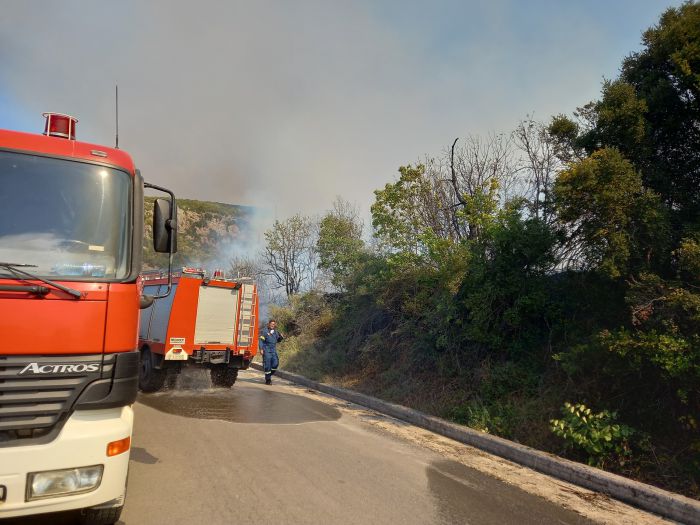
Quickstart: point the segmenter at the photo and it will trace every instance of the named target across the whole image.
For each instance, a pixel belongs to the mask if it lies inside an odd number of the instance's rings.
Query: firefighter
[[[263,358],[265,377],[265,383],[270,386],[272,375],[276,372],[279,362],[276,347],[277,343],[283,341],[283,336],[276,328],[276,323],[274,319],[270,319],[266,327],[261,330],[260,335],[259,346],[263,353]]]

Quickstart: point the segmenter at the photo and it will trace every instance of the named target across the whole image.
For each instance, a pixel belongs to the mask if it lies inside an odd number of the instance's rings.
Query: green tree
[[[648,109],[645,113],[646,129],[645,137],[646,151],[651,153],[638,163],[648,185],[660,194],[670,208],[676,210],[680,220],[697,223],[700,210],[700,3],[688,2],[677,8],[670,8],[662,15],[658,24],[646,31],[643,36],[643,49],[627,58],[622,65],[621,79],[633,86],[638,98],[644,100]]]
[[[556,244],[555,234],[542,219],[533,217],[526,218],[522,215],[523,201],[513,203],[497,214],[481,242],[469,245],[471,255],[469,269],[464,277],[459,295],[460,301],[466,309],[465,332],[467,340],[487,350],[501,355],[512,356],[523,351],[529,353],[541,350],[544,321],[548,313],[547,275],[555,265],[554,249]]]
[[[642,185],[641,177],[632,164],[615,149],[607,148],[596,152],[587,158],[571,164],[569,168],[558,175],[554,188],[555,202],[559,218],[568,231],[570,247],[576,262],[587,268],[598,269],[613,278],[619,277],[649,265],[666,232],[664,215],[659,205],[657,196]]]
[[[396,182],[386,184],[382,190],[375,190],[375,203],[371,206],[372,224],[376,236],[381,244],[397,255],[418,257],[426,253],[425,236],[430,227],[423,219],[421,215],[421,205],[430,194],[430,184],[426,175],[426,167],[422,164],[414,166],[408,165],[399,168],[400,177]]]
[[[615,147],[640,170],[644,185],[656,192],[671,213],[673,221],[682,228],[684,224],[698,225],[700,215],[700,3],[688,2],[677,8],[670,8],[662,15],[658,24],[644,32],[642,50],[624,59],[619,79],[604,82],[601,100],[592,102],[577,111],[580,124],[559,115],[550,126],[550,132],[557,138],[562,156],[566,160],[571,160],[571,153],[584,149],[590,154],[601,148]]]
[[[646,101],[637,94],[635,87],[624,80],[620,79],[615,81],[604,81],[602,91],[602,99],[581,110],[592,125],[589,131],[582,136],[579,143],[590,153],[604,147],[615,147],[622,151],[626,157],[631,159],[640,167],[647,160],[649,153],[646,141],[649,130],[646,116],[648,109]]]
[[[317,248],[319,256],[319,267],[330,272],[332,284],[341,289],[345,288],[348,278],[355,268],[364,248],[362,237],[363,226],[356,208],[352,207],[347,201],[337,198],[331,211],[325,214],[320,221]]]

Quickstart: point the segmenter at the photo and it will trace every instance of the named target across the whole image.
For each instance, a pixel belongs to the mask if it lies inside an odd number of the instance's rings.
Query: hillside
[[[228,268],[228,262],[233,256],[247,253],[258,240],[252,224],[256,209],[249,207],[215,202],[184,199],[178,199],[178,251],[174,259],[176,267],[190,265],[212,268],[216,266]],[[145,197],[145,229],[143,254],[144,258],[144,269],[166,268],[167,264],[167,256],[153,252],[152,235],[152,222],[154,197]]]

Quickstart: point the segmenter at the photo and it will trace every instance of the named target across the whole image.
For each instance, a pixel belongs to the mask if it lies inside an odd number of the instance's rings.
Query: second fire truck
[[[246,369],[257,352],[258,295],[255,283],[250,279],[226,279],[222,270],[217,270],[210,276],[200,268],[184,268],[181,272],[173,274],[172,291],[167,298],[155,301],[149,308],[142,310],[140,323],[139,344],[141,355],[141,365],[139,373],[139,387],[146,392],[153,392],[163,387],[168,378],[174,378],[186,363],[209,367],[213,386],[229,388],[235,383],[239,369]],[[144,293],[154,295],[162,294],[169,286],[167,278],[158,272],[143,273]]]

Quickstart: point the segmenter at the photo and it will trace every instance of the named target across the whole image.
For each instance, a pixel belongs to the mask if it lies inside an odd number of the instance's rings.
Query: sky
[[[0,128],[42,132],[42,111],[57,111],[79,117],[78,140],[114,145],[114,85],[119,84],[119,146],[131,153],[147,181],[172,188],[177,196],[256,206],[283,218],[295,213],[316,214],[330,208],[335,196],[341,196],[366,211],[373,200],[372,191],[395,179],[398,167],[441,152],[458,136],[510,131],[526,114],[545,121],[555,114],[568,113],[598,96],[602,79],[616,77],[622,58],[640,48],[642,30],[656,23],[662,11],[681,2],[665,0],[603,0],[379,1],[226,1],[110,2],[3,0],[0,22]]]

